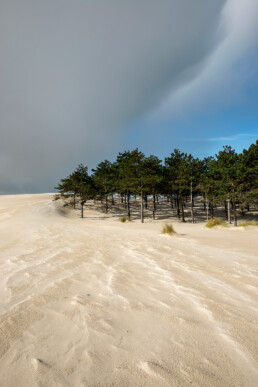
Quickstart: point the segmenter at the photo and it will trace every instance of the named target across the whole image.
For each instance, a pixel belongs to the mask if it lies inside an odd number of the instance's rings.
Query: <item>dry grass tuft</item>
[[[162,233],[164,234],[173,235],[175,234],[175,231],[172,224],[165,224],[162,229]]]
[[[122,217],[121,219],[120,217],[120,222],[125,223],[127,221],[131,222],[130,221],[130,217]]]
[[[218,226],[220,226],[227,227],[228,225],[225,220],[224,220],[220,218],[212,218],[214,219],[210,219],[206,224],[207,229],[208,228],[212,228]]]
[[[238,223],[238,227],[243,227],[254,226],[258,226],[258,221],[252,220],[248,221],[245,221],[239,224]]]

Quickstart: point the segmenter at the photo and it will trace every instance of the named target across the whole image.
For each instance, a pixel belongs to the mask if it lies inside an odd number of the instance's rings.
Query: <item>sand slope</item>
[[[86,212],[87,219],[78,219],[78,213],[61,208],[60,203],[51,202],[51,194],[34,195],[0,196],[0,386],[250,386],[258,385],[258,351],[257,347],[258,331],[258,320],[257,241],[257,230],[205,230],[203,225],[174,225],[179,234],[173,238],[159,234],[162,222],[158,221],[142,225],[136,222],[122,224],[115,219],[104,218],[97,212]]]

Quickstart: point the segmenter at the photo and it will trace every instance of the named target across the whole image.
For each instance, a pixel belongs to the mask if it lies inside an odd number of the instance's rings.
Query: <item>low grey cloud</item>
[[[210,56],[228,34],[221,26],[221,12],[227,0],[139,0],[135,1],[115,0],[37,0],[0,0],[0,147],[0,192],[36,192],[51,191],[58,180],[70,172],[80,161],[91,165],[118,150],[120,133],[131,123],[161,104],[171,92],[198,76],[205,66],[205,59]]]

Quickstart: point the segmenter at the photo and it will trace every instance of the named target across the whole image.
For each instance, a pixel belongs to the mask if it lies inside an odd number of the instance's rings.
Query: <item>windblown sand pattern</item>
[[[171,237],[161,234],[162,221],[150,222],[143,225],[137,222],[122,224],[117,219],[86,209],[86,219],[80,219],[77,212],[62,208],[60,203],[51,202],[51,194],[36,195],[0,196],[0,386],[221,386],[258,386],[258,321],[257,240],[257,232],[254,228],[249,230],[205,230],[203,225],[175,225],[177,236]]]

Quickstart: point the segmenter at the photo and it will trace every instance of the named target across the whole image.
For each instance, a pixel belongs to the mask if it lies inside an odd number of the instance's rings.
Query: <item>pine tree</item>
[[[198,158],[194,158],[190,153],[186,159],[187,168],[185,173],[189,176],[188,177],[185,182],[189,181],[190,187],[189,189],[190,193],[191,213],[191,220],[193,224],[194,222],[194,197],[196,193],[201,174],[203,171],[203,164]]]
[[[177,214],[179,218],[181,209],[181,216],[182,222],[185,222],[184,207],[184,195],[189,188],[190,183],[189,182],[189,175],[187,172],[187,157],[188,159],[187,153],[181,152],[177,149],[175,149],[171,156],[166,158],[165,159],[166,173],[168,189],[172,195],[175,195],[176,199]]]
[[[252,144],[246,151],[245,148],[240,156],[239,154],[240,160],[240,173],[242,185],[242,204],[243,208],[248,206],[248,202],[251,201],[255,202],[256,206],[258,203],[258,139],[255,144]]]
[[[94,197],[95,191],[92,178],[88,174],[88,167],[80,164],[73,173],[66,178],[65,179],[61,179],[61,183],[56,187],[61,193],[67,193],[72,192],[74,197],[74,209],[75,205],[76,196],[80,196],[81,206],[81,213],[83,218],[83,207],[87,200]]]
[[[141,183],[140,183],[142,163],[144,159],[144,154],[137,149],[131,151],[127,151],[123,153],[119,153],[117,157],[117,161],[116,161],[118,173],[118,180],[117,189],[120,194],[125,194],[127,199],[127,215],[130,219],[131,214],[130,207],[130,198],[131,194],[141,192]]]
[[[108,213],[108,197],[112,194],[112,205],[114,204],[113,195],[119,193],[122,201],[126,204],[128,217],[131,217],[130,199],[133,194],[135,198],[140,194],[141,202],[141,221],[144,222],[144,212],[143,199],[147,209],[147,199],[151,194],[153,202],[153,216],[155,220],[156,205],[159,195],[167,195],[167,201],[171,200],[171,208],[175,202],[177,210],[177,216],[185,221],[185,212],[184,208],[190,197],[191,215],[191,220],[194,224],[194,196],[201,193],[204,198],[204,207],[206,211],[206,218],[213,217],[213,205],[217,203],[225,204],[227,221],[231,222],[231,209],[233,209],[234,225],[237,225],[237,206],[242,212],[252,204],[257,205],[258,189],[258,140],[241,154],[237,154],[230,146],[226,146],[214,157],[209,157],[201,160],[176,149],[169,157],[165,158],[165,165],[162,166],[161,161],[154,155],[147,157],[137,149],[119,153],[114,164],[107,160],[98,164],[92,175],[89,176],[87,167],[81,164],[66,178],[62,179],[56,188],[62,194],[73,195],[75,208],[76,198],[80,197],[81,203],[93,198],[105,199],[105,208]]]
[[[103,162],[99,163],[96,169],[92,169],[93,173],[94,173],[93,177],[93,181],[94,181],[97,193],[100,197],[105,199],[105,209],[107,214],[108,212],[108,197],[109,195],[114,193],[115,185],[114,167],[110,161],[106,160]]]
[[[156,202],[155,200],[156,194],[160,192],[161,185],[162,181],[162,171],[161,160],[157,157],[153,155],[150,156],[143,159],[142,171],[142,178],[141,182],[142,186],[142,191],[145,196],[149,194],[151,194],[153,198],[153,219],[155,219],[156,206]]]
[[[231,212],[230,210],[231,204],[233,209],[234,223],[235,227],[237,225],[237,221],[236,202],[240,200],[241,186],[240,165],[239,158],[238,154],[229,146],[224,146],[222,151],[221,151],[216,155],[216,159],[215,170],[217,174],[216,189],[218,196],[223,200],[221,201],[227,200],[228,208],[228,222],[231,223]]]

